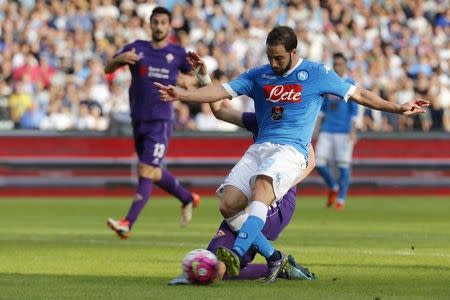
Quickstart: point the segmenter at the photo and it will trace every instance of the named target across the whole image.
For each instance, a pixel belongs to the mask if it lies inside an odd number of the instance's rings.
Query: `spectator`
[[[164,2],[173,10],[173,26],[175,30],[171,40],[180,42],[186,48],[200,52],[207,63],[210,72],[219,71],[230,79],[246,69],[266,62],[265,49],[261,40],[274,24],[292,26],[300,38],[298,52],[302,58],[331,62],[331,53],[338,51],[344,52],[349,58],[350,74],[360,85],[393,95],[391,100],[397,101],[410,91],[411,81],[417,88],[420,73],[426,74],[427,80],[433,81],[437,91],[435,105],[439,105],[443,115],[442,128],[450,130],[450,110],[448,102],[450,63],[450,49],[449,30],[450,9],[448,1],[345,1],[274,1],[212,0],[198,1],[173,0]],[[99,102],[104,118],[109,119],[117,104],[112,95],[116,93],[113,81],[117,80],[120,86],[129,79],[122,69],[107,77],[98,72],[117,49],[132,40],[149,36],[149,16],[158,1],[124,1],[112,0],[82,1],[68,0],[64,1],[26,1],[7,1],[0,6],[0,73],[3,80],[7,80],[10,89],[21,82],[26,93],[46,111],[50,94],[54,93],[56,86],[62,86],[63,110],[68,110],[71,116],[77,117],[81,100]],[[389,130],[389,115],[374,114],[367,110],[366,130]],[[436,122],[430,123],[433,117],[429,116],[430,122],[416,120],[416,130],[434,129]],[[413,129],[400,116],[398,130]],[[121,98],[120,112],[126,115],[125,101]],[[75,77],[74,86],[65,88],[72,81],[71,76]],[[196,126],[177,124],[183,128],[192,128]],[[200,109],[192,107],[189,113],[193,114]],[[439,73],[439,80],[432,79],[434,73]],[[372,75],[379,79],[375,82],[369,79]],[[74,88],[81,95],[74,97]],[[178,113],[186,110],[180,106]],[[16,113],[8,118],[18,118]],[[20,120],[15,119],[16,126]]]
[[[9,113],[12,120],[15,128],[20,128],[20,121],[24,112],[28,110],[32,105],[32,95],[24,90],[24,83],[20,81],[15,83],[13,87],[13,91],[9,99]]]
[[[174,104],[175,116],[175,120],[174,129],[183,131],[186,130],[195,130],[196,126],[195,121],[191,118],[190,113],[189,106],[186,104],[179,102],[175,103]]]
[[[45,114],[41,108],[38,102],[34,101],[31,105],[23,114],[20,120],[20,128],[23,129],[40,129],[41,122],[42,122],[45,116]]]

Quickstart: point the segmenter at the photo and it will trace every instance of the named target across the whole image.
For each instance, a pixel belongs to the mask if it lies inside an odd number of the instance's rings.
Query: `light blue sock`
[[[345,200],[349,185],[350,177],[350,169],[346,167],[347,168],[343,168],[339,167],[339,171],[340,175],[338,184],[339,186],[339,193],[338,198],[344,200]]]
[[[249,248],[261,232],[265,222],[261,219],[253,215],[249,215],[249,216],[240,229],[234,244],[233,248],[241,257],[247,252]]]
[[[316,166],[316,168],[321,176],[322,177],[329,188],[332,189],[337,185],[336,182],[331,174],[329,169],[328,166]]]
[[[263,234],[264,233],[260,232],[254,241],[252,245],[257,247],[257,249],[258,253],[265,257],[266,259],[269,257],[274,253],[275,249]]]

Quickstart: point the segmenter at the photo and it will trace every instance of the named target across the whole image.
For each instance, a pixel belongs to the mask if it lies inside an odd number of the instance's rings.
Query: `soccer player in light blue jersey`
[[[358,104],[351,100],[342,102],[342,98],[331,94],[326,94],[319,115],[317,122],[316,127],[320,129],[316,145],[317,150],[316,161],[316,168],[323,179],[329,188],[327,204],[327,208],[335,205],[336,210],[340,210],[344,209],[345,199],[349,185],[350,177],[350,167],[352,159],[353,147],[356,136],[356,130],[355,123],[358,111]],[[333,54],[333,64],[334,70],[341,78],[353,85],[355,81],[348,76],[347,59],[341,52]],[[332,175],[328,164],[335,162],[339,173],[339,178],[337,182]]]
[[[209,85],[196,90],[186,90],[170,85],[154,84],[159,88],[162,101],[173,101],[178,100],[210,103],[226,98],[231,98],[240,95],[246,95],[252,98],[255,104],[255,110],[258,128],[258,137],[231,171],[224,183],[220,211],[232,229],[239,232],[232,249],[219,248],[216,253],[219,259],[226,265],[227,273],[232,276],[239,275],[241,259],[251,246],[257,247],[259,253],[266,258],[269,270],[265,283],[274,282],[288,262],[287,255],[275,249],[262,234],[261,230],[265,223],[269,206],[277,203],[292,186],[307,168],[307,158],[314,126],[325,94],[334,94],[346,101],[351,97],[355,102],[374,109],[406,115],[412,115],[425,112],[424,106],[429,106],[429,101],[412,100],[401,105],[384,100],[371,92],[357,87],[340,78],[334,71],[324,65],[297,57],[297,38],[293,30],[286,26],[277,26],[269,34],[266,41],[266,53],[270,64],[250,69],[229,83]],[[248,204],[248,216],[241,213]]]

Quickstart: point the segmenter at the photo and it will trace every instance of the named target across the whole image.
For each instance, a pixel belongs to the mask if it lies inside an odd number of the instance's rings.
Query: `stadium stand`
[[[199,53],[206,62],[214,80],[227,81],[246,69],[266,62],[264,42],[267,33],[273,25],[288,25],[295,29],[299,37],[299,54],[303,57],[330,65],[333,51],[345,52],[349,60],[351,75],[357,83],[399,104],[419,95],[432,101],[429,113],[413,119],[361,109],[359,121],[360,135],[356,146],[352,193],[358,190],[404,192],[409,188],[423,187],[422,191],[438,193],[449,190],[450,72],[450,11],[449,1],[413,0],[391,1],[313,0],[265,1],[261,0],[167,1],[64,0],[60,1],[28,0],[0,1],[0,193],[15,195],[22,193],[81,193],[130,194],[136,161],[130,140],[129,113],[127,89],[130,79],[126,70],[119,70],[110,76],[104,76],[103,63],[123,45],[133,40],[149,38],[149,15],[156,5],[167,5],[173,12],[173,41]],[[213,189],[250,141],[240,133],[220,133],[221,138],[231,135],[222,149],[218,140],[206,146],[192,138],[191,133],[206,129],[197,122],[210,117],[210,113],[199,106],[177,103],[175,107],[177,133],[165,163],[187,184]],[[305,189],[319,190],[319,178],[313,174],[306,182]],[[237,99],[230,103],[243,110],[252,110],[251,101]],[[237,131],[218,122],[211,122],[206,130]],[[203,154],[194,158],[189,150]],[[204,145],[190,148],[185,145]]]
[[[432,101],[430,112],[421,118],[410,120],[396,116],[361,110],[360,128],[364,131],[450,131],[450,18],[449,1],[414,0],[390,1],[311,0],[305,1],[220,0],[212,1],[152,1],[74,0],[54,1],[30,0],[4,1],[0,3],[0,128],[55,130],[106,131],[116,119],[120,119],[129,112],[126,90],[130,79],[127,72],[120,70],[110,76],[103,75],[103,64],[122,46],[134,39],[149,39],[149,15],[156,5],[165,5],[173,11],[173,41],[199,53],[207,63],[209,69],[216,80],[228,80],[246,69],[266,62],[264,40],[267,33],[274,24],[287,25],[294,27],[300,39],[298,50],[301,56],[330,65],[333,51],[343,51],[349,58],[351,74],[358,84],[373,90],[394,101],[401,102],[418,94]],[[181,104],[176,107],[178,119],[176,127],[180,130],[203,129],[196,123],[201,107]],[[250,109],[246,101],[234,100],[234,104],[243,109]],[[218,122],[212,129],[225,130]]]

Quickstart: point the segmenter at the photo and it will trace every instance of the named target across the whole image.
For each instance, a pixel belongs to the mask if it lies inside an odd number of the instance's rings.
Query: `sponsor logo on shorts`
[[[282,176],[280,173],[276,173],[275,176],[275,181],[277,186],[279,186],[281,182]]]

